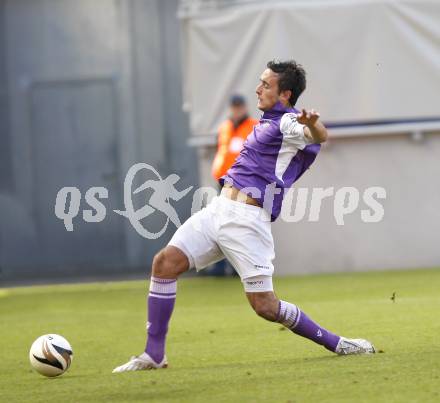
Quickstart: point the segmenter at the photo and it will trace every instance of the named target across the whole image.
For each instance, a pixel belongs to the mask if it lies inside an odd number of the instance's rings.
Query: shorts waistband
[[[233,200],[225,196],[221,193],[218,197],[218,202],[221,204],[216,206],[221,210],[222,207],[222,203],[228,203],[227,209],[233,211],[238,212],[238,214],[242,216],[246,216],[252,219],[257,219],[260,221],[271,223],[271,217],[269,213],[263,208],[258,206],[244,203],[240,201]]]
[[[255,199],[242,192],[238,189],[232,186],[224,186],[221,191],[221,195],[231,200],[239,202],[261,208],[259,202]]]

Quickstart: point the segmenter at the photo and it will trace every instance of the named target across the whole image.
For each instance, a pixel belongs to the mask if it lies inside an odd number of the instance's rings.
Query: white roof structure
[[[182,22],[184,71],[184,107],[189,113],[194,145],[212,142],[219,123],[225,118],[230,94],[238,92],[247,96],[252,115],[259,116],[255,106],[255,88],[268,60],[293,58],[304,66],[308,75],[308,88],[297,105],[319,110],[325,122],[341,126],[361,126],[367,122],[370,133],[434,130],[440,128],[440,2],[424,0],[379,1],[375,0],[318,0],[296,1],[222,0],[213,1],[181,0],[179,14]],[[336,134],[347,135],[351,129],[335,129]],[[363,133],[363,129],[357,129],[357,133]]]

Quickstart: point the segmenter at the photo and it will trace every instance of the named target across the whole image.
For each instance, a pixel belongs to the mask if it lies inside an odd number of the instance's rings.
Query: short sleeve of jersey
[[[304,135],[304,125],[297,122],[297,118],[295,113],[285,113],[281,119],[280,124],[280,130],[283,135],[283,141],[287,142],[291,144],[297,148],[302,150],[308,145],[313,143]]]

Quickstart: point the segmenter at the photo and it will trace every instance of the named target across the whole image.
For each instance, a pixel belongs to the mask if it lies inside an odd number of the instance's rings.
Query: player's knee
[[[162,250],[156,254],[155,255],[153,259],[152,268],[152,274],[155,276],[160,277],[165,274],[166,269],[165,266],[165,258],[163,253]]]
[[[172,248],[166,247],[156,254],[153,259],[152,272],[153,276],[161,278],[175,278],[188,269],[187,258],[180,253]]]
[[[174,266],[173,268],[172,262],[170,258],[167,254],[165,249],[163,249],[155,255],[153,261],[153,265],[152,269],[153,273],[153,276],[161,278],[165,277],[173,277],[178,274]]]

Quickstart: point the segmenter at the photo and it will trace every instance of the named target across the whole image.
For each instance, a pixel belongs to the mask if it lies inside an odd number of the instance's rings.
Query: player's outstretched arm
[[[304,131],[305,136],[310,139],[314,143],[322,143],[326,141],[328,137],[327,129],[325,127],[319,119],[320,115],[318,112],[313,109],[309,111],[302,109],[300,113],[297,116],[297,121],[305,126]]]

